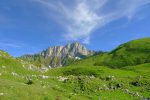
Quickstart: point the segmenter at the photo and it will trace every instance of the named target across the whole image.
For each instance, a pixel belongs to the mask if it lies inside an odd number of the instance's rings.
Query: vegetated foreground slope
[[[38,69],[36,68],[37,67],[32,64],[19,59],[15,58],[11,56],[7,53],[3,51],[0,50],[0,77],[6,79],[4,78],[12,80],[15,79],[13,76],[18,76],[16,75],[20,76],[23,75],[27,75],[31,73],[38,73],[32,70]]]
[[[116,99],[123,100],[125,99],[130,100],[138,100],[141,98],[146,98],[150,97],[150,80],[148,74],[149,76],[150,70],[150,64],[143,64],[145,65],[132,66],[130,66],[134,68],[138,67],[139,68],[135,70],[128,67],[123,70],[117,69],[112,69],[105,67],[100,66],[94,67],[96,66],[86,67],[82,66],[78,67],[73,67],[73,66],[62,68],[57,68],[53,69],[46,73],[34,74],[35,73],[25,74],[20,76],[20,74],[11,77],[15,78],[10,80],[10,79],[6,77],[2,77],[3,75],[2,73],[0,80],[1,91],[0,89],[1,97],[0,95],[1,100],[9,100],[9,99],[13,100],[17,99],[26,100],[59,100],[74,100],[78,99],[87,100],[95,100],[99,99],[106,100],[112,100]],[[32,80],[31,84],[27,84],[29,83],[27,79],[26,78],[28,77]],[[148,70],[147,71],[146,74],[144,69]],[[141,72],[137,72],[137,71],[137,70]]]
[[[20,65],[16,66],[13,65],[13,61],[17,63],[14,65],[20,64],[20,59],[16,60],[15,58],[5,57],[12,60],[13,58],[12,64],[8,64],[8,59],[4,59],[0,65],[0,99],[3,100],[31,100],[78,100],[76,99],[83,100],[96,100],[100,99],[105,100],[137,100],[146,98],[150,97],[150,74],[149,76],[150,70],[150,63],[144,62],[149,60],[149,58],[143,58],[143,56],[147,57],[150,54],[147,52],[149,49],[149,45],[146,45],[142,42],[150,40],[148,39],[139,39],[141,40],[136,40],[134,46],[132,42],[134,41],[130,42],[133,46],[129,48],[138,48],[137,53],[134,52],[137,50],[131,52],[130,50],[123,49],[121,48],[125,48],[128,43],[123,45],[120,49],[116,49],[110,53],[108,53],[101,55],[97,55],[93,57],[90,57],[84,60],[79,61],[67,67],[60,68],[56,68],[52,69],[45,73],[41,73],[34,70],[32,71],[29,70]],[[121,66],[117,66],[115,61],[114,61],[116,66],[121,69],[117,69],[109,68],[113,66],[107,65],[110,67],[104,66],[100,66],[105,63],[103,63],[104,59],[112,59],[111,56],[116,51],[118,57],[121,51],[125,52],[129,54],[129,58],[133,56],[132,60],[141,57],[140,60],[144,60],[143,64],[138,63],[134,63],[130,66],[123,65]],[[3,67],[8,65],[14,67],[14,69],[10,70],[9,67]],[[140,46],[139,48],[139,44],[141,44]],[[129,65],[131,64],[126,64]]]
[[[16,71],[16,72],[21,74],[25,73],[26,74],[30,72],[32,68],[36,68],[37,67],[32,64],[19,59],[15,58],[11,56],[7,53],[1,50],[0,51],[0,65],[1,67],[0,68],[3,69],[7,69],[7,71],[12,72],[12,71]],[[0,72],[2,71],[1,69]],[[5,74],[5,71],[4,72]]]

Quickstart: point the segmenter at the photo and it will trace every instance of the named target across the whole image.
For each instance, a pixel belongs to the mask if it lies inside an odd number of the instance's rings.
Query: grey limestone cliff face
[[[75,43],[68,44],[65,46],[56,46],[50,47],[47,49],[39,53],[34,55],[30,55],[29,57],[30,57],[29,59],[35,60],[38,56],[38,59],[41,59],[42,57],[42,63],[45,62],[44,63],[46,62],[47,63],[46,66],[54,67],[58,67],[67,65],[69,63],[75,61],[73,60],[78,60],[83,58],[87,56],[93,55],[96,52],[88,50],[84,47],[86,46],[84,46],[78,42],[73,42]],[[27,59],[28,59],[28,57],[24,57]],[[46,60],[44,61],[43,62],[43,59]],[[35,59],[32,59],[33,58]]]
[[[71,44],[67,44],[66,46],[58,46],[50,47],[46,50],[40,53],[40,55],[46,57],[44,58],[53,57],[62,57],[60,58],[68,56],[73,57],[84,56],[93,55],[94,53],[94,51],[90,51],[85,48],[84,46],[77,42]]]

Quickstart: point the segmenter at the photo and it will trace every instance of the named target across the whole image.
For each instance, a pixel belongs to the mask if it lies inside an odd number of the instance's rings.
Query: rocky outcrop
[[[77,42],[71,44],[67,44],[66,46],[58,46],[50,47],[46,50],[38,54],[40,55],[46,57],[44,58],[55,57],[62,57],[60,58],[68,56],[71,57],[78,57],[83,56],[92,55],[95,53],[92,51],[87,50],[84,46]]]
[[[82,59],[83,58],[87,56],[93,55],[96,52],[88,50],[84,47],[86,46],[84,46],[78,42],[75,42],[71,44],[67,44],[66,46],[56,46],[50,47],[47,49],[37,54],[33,55],[26,55],[20,58],[22,58],[30,61],[34,61],[39,62],[46,66],[50,68],[57,67],[65,66],[66,65],[76,60]]]

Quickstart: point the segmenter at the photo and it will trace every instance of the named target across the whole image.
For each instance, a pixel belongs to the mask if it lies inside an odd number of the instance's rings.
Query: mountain
[[[59,99],[66,100],[96,100],[100,99],[105,100],[110,100],[110,98],[113,100],[119,99],[120,100],[138,100],[142,99],[143,100],[150,97],[150,66],[150,56],[149,58],[150,53],[149,51],[150,49],[149,44],[150,38],[140,39],[131,41],[127,43],[121,45],[113,51],[109,52],[99,52],[94,54],[93,56],[87,57],[81,60],[74,62],[68,66],[60,68],[53,68],[46,71],[41,71],[41,68],[37,68],[33,63],[22,60],[18,58],[14,58],[4,51],[0,51],[0,88],[1,86],[0,95],[0,100],[8,100],[12,99],[19,100],[61,100]],[[65,57],[69,55],[74,59],[78,56],[82,58],[86,53],[82,49],[78,50],[74,49],[74,48],[78,46],[73,46],[73,51],[71,48],[72,43],[70,46],[71,51],[66,54],[61,50],[67,47],[67,45],[59,48],[59,46],[55,47],[51,47],[46,50],[35,55],[29,55],[30,61],[38,58],[38,56],[42,57],[39,59],[44,61],[49,58],[53,56],[58,57]],[[64,54],[57,53],[59,50],[62,53]],[[55,54],[54,51],[57,51]],[[78,53],[80,50],[80,54]],[[115,68],[112,66],[116,66]]]
[[[102,54],[99,54],[95,56],[90,57],[81,61],[75,62],[75,65],[84,65],[89,66],[93,65],[98,66],[107,66],[113,68],[120,68],[126,66],[132,66],[140,64],[149,63],[150,63],[150,38],[141,38],[143,39],[139,39],[131,41],[121,45],[115,49],[110,52]]]
[[[39,67],[40,64],[41,68],[43,66],[45,66],[50,68],[57,67],[65,66],[76,60],[79,60],[88,56],[90,56],[94,54],[96,52],[88,50],[83,45],[78,42],[75,42],[71,44],[67,44],[66,46],[56,46],[50,47],[47,49],[39,53],[32,55],[25,55],[19,58],[21,58],[21,59],[33,62],[36,62]]]

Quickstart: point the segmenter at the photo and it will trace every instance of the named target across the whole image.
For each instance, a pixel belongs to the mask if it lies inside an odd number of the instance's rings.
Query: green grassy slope
[[[76,65],[85,65],[89,66],[93,65],[100,66],[108,66],[114,68],[118,68],[126,66],[131,66],[145,63],[149,63],[150,61],[150,38],[144,38],[142,39],[134,40],[124,44],[120,45],[119,47],[112,51],[108,53],[106,53],[102,55],[97,55],[93,57],[88,58],[77,62],[72,64]]]
[[[150,64],[148,63],[145,64],[143,64],[135,66],[128,66],[121,68],[124,70],[128,70],[142,74],[144,77],[148,77],[149,79],[150,75],[149,72],[150,74]]]
[[[0,91],[0,93],[4,93],[4,95],[0,97],[3,100],[10,100],[8,99],[13,98],[12,100],[20,99],[23,100],[58,100],[75,100],[79,99],[86,100],[95,100],[99,99],[106,100],[112,100],[116,99],[123,100],[138,100],[141,98],[145,98],[150,97],[150,87],[149,85],[150,81],[149,77],[144,77],[148,75],[145,75],[150,73],[150,67],[145,67],[144,68],[141,66],[150,66],[150,64],[142,64],[144,65],[132,66],[132,68],[136,68],[137,67],[138,72],[132,69],[130,69],[127,67],[122,69],[113,69],[105,67],[94,67],[96,66],[86,67],[82,66],[78,67],[74,67],[72,66],[63,68],[59,68],[53,69],[46,73],[35,74],[29,75],[33,82],[33,84],[29,85],[26,84],[27,81],[25,77],[15,76],[11,76],[15,78],[10,80],[10,79],[5,77],[1,77],[4,75],[1,75],[0,82],[0,87],[2,87]],[[44,75],[50,77],[48,78],[41,78],[40,75]],[[62,78],[68,78],[65,80],[59,80]],[[147,72],[145,74],[145,69],[146,68]],[[36,75],[33,78],[32,75]],[[139,73],[140,70],[141,73]],[[22,81],[17,81],[20,80]]]
[[[25,74],[27,77],[28,73],[29,75],[33,73],[36,74],[40,73],[36,71],[30,69],[30,67],[32,68],[37,67],[32,64],[19,59],[17,59],[11,56],[7,53],[3,51],[0,50],[0,77],[6,79],[14,80],[16,79],[18,81],[20,81],[20,79],[18,80],[15,78],[12,76],[17,76],[21,77],[22,75],[22,78]]]
[[[149,43],[150,38],[145,38],[143,39],[135,40],[127,43],[120,46],[116,49],[109,53],[102,54],[91,57],[74,63],[69,66],[61,68],[56,68],[52,69],[45,73],[41,73],[33,70],[28,70],[28,68],[31,64],[26,62],[19,59],[15,59],[6,53],[0,50],[0,88],[1,86],[0,93],[0,100],[59,100],[99,100],[97,99],[106,100],[138,100],[150,97],[150,66],[149,59],[150,52],[149,54],[150,47]]]
[[[150,69],[150,63],[146,63],[148,64],[144,64],[135,66],[125,67],[121,69],[112,69],[107,67],[97,66],[91,66],[89,67],[81,65],[83,66],[74,67],[76,66],[71,66],[63,68],[59,68],[53,69],[46,73],[44,74],[48,75],[61,76],[66,77],[69,79],[67,81],[61,82],[64,84],[60,84],[68,90],[70,90],[78,94],[82,94],[89,95],[92,99],[96,100],[96,98],[102,98],[102,100],[108,100],[106,99],[112,100],[116,99],[123,100],[127,100],[125,99],[132,100],[138,100],[141,98],[145,98],[150,97],[150,81],[149,77]],[[129,69],[132,67],[134,69]],[[137,70],[132,70],[135,69]],[[144,71],[147,70],[146,72]],[[108,94],[109,92],[109,96]]]

